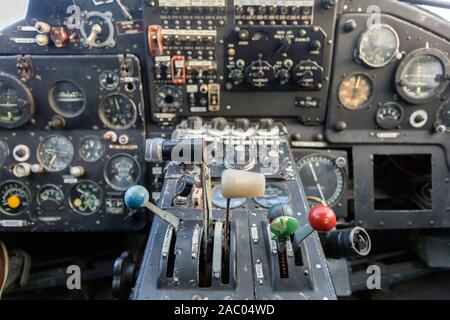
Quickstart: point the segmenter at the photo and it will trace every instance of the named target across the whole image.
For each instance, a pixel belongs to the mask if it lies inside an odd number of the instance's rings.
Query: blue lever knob
[[[135,209],[135,210],[140,208],[146,203],[149,201],[149,193],[146,188],[140,185],[135,185],[127,190],[124,198],[126,206],[130,209]]]

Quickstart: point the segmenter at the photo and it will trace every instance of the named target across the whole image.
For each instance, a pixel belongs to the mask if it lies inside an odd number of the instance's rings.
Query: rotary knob
[[[244,132],[248,131],[251,127],[251,123],[249,119],[245,118],[240,118],[236,119],[234,124],[234,128],[236,131],[240,131]]]
[[[228,121],[224,118],[222,117],[218,117],[213,119],[212,118],[211,124],[211,128],[215,130],[222,131],[226,129],[228,125]]]
[[[244,81],[245,77],[245,76],[242,70],[238,69],[235,69],[231,71],[229,75],[230,81],[231,79],[234,85],[238,85]]]
[[[259,130],[263,130],[270,131],[275,127],[275,121],[271,118],[263,118],[259,120]]]

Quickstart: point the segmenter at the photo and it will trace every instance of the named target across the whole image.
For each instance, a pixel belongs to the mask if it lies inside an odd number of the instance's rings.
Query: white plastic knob
[[[263,196],[265,193],[265,176],[259,173],[228,169],[222,172],[221,183],[221,191],[223,196],[228,199],[237,198],[251,198]]]

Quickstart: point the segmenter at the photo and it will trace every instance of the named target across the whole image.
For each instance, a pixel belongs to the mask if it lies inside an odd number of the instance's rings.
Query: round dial
[[[314,154],[305,157],[297,162],[300,177],[304,187],[307,196],[317,198],[325,202],[327,205],[332,206],[339,202],[345,191],[346,186],[346,182],[344,170],[338,167],[334,158],[323,155],[314,155]]]
[[[378,108],[376,112],[376,122],[381,129],[389,130],[396,129],[400,123],[403,117],[403,108],[398,104],[393,102],[389,102]]]
[[[31,195],[29,190],[23,183],[16,181],[5,181],[0,186],[0,212],[10,216],[14,216],[18,215],[22,213],[28,208],[31,203]]]
[[[112,90],[116,89],[119,85],[120,80],[119,77],[118,73],[113,71],[108,70],[104,70],[100,75],[99,78],[99,82],[102,88],[106,89],[107,90]]]
[[[105,150],[105,146],[101,138],[94,136],[86,136],[81,142],[79,152],[81,158],[85,161],[91,163],[96,162],[101,159],[104,154]]]
[[[269,86],[273,82],[275,78],[275,71],[272,65],[270,65],[268,61],[258,60],[253,62],[247,67],[246,72],[246,78],[249,84],[257,88],[261,88]]]
[[[34,113],[35,106],[31,91],[19,80],[12,76],[0,72],[0,128],[16,128],[21,126],[28,122]]]
[[[358,54],[359,59],[369,66],[375,68],[379,68],[385,66],[391,62],[397,54],[399,50],[399,37],[393,28],[387,25],[381,25],[377,27],[370,28],[363,33],[359,41]]]
[[[79,86],[72,82],[68,81],[60,81],[53,86],[49,93],[49,99],[50,105],[55,112],[67,118],[73,118],[78,116],[82,113],[84,109],[86,104],[86,100],[85,95]]]
[[[125,154],[123,155],[117,155],[113,157],[107,162],[105,166],[104,173],[105,179],[110,186],[115,190],[124,191],[136,184],[140,177],[140,167],[136,160],[130,156]]]
[[[447,100],[440,106],[437,117],[440,122],[447,128],[447,131],[450,131],[450,100]]]
[[[168,85],[160,87],[157,91],[155,96],[156,104],[159,108],[164,109],[177,109],[182,107],[183,103],[183,96],[182,91],[178,88],[174,86]]]
[[[67,168],[71,163],[74,156],[74,147],[71,141],[66,137],[59,135],[54,135],[48,137],[42,141],[38,147],[37,152],[37,156],[38,160],[44,167],[47,171],[52,172],[58,172],[63,170]]]
[[[9,154],[9,151],[8,146],[6,142],[0,139],[0,170],[1,170]]]
[[[82,215],[91,215],[99,211],[103,203],[103,192],[100,186],[96,182],[88,180],[78,182],[71,190],[69,197],[69,203],[72,209],[76,212]]]
[[[445,76],[450,73],[450,62],[443,52],[436,49],[420,49],[407,56],[399,67],[396,77],[397,91],[406,101],[416,104],[420,104],[431,101],[439,96],[445,90],[448,85],[448,81]]]
[[[37,197],[37,201],[41,209],[47,211],[55,211],[62,207],[64,202],[64,194],[62,190],[56,185],[49,184],[41,187],[41,188],[38,192]]]
[[[227,199],[223,197],[220,186],[217,186],[213,189],[212,194],[212,202],[215,207],[223,209],[226,209],[226,205]],[[232,198],[234,199],[230,199],[230,209],[234,209],[243,206],[247,199],[243,198]]]
[[[268,184],[266,187],[265,194],[264,196],[253,199],[258,205],[264,208],[270,208],[274,205],[281,204],[286,204],[290,198],[290,194],[288,190],[284,186],[277,184]]]
[[[372,96],[373,90],[373,86],[372,82],[369,77],[363,74],[353,74],[346,77],[342,82],[339,88],[339,99],[342,105],[349,109],[353,110],[357,110],[363,108],[369,101]]]
[[[108,127],[112,129],[127,129],[131,127],[135,122],[137,118],[137,110],[135,105],[133,101],[127,97],[123,95],[119,94],[115,94],[107,97],[103,99],[100,105],[99,112],[100,117],[103,123]]]

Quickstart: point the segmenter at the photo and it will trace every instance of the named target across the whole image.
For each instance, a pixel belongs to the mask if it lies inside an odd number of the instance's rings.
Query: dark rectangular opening
[[[374,155],[374,209],[377,211],[409,211],[432,210],[432,163],[430,154],[410,154],[408,155]]]

